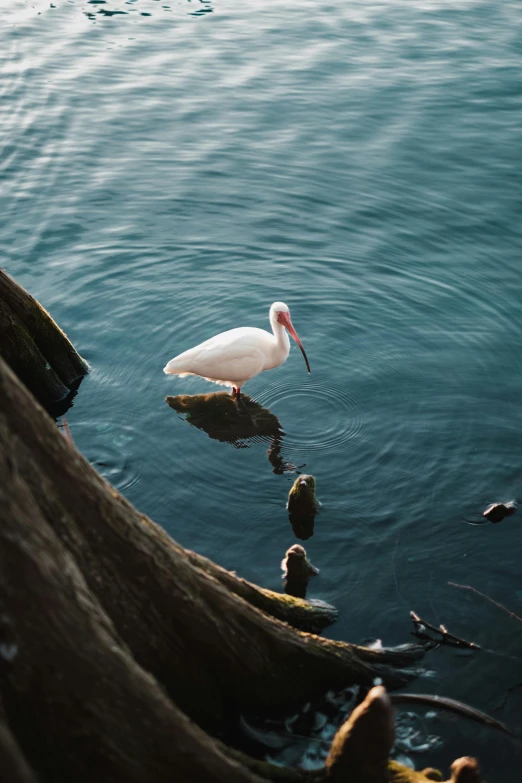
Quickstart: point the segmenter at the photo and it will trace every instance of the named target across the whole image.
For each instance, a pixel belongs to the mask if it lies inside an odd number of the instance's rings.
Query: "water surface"
[[[284,504],[295,475],[288,464],[314,474],[323,505],[306,548],[321,573],[311,586],[310,596],[333,602],[341,611],[331,635],[354,642],[377,636],[389,645],[410,638],[409,608],[488,648],[471,656],[443,650],[428,657],[437,676],[412,688],[445,694],[491,712],[520,677],[522,625],[475,595],[450,587],[448,580],[472,585],[521,614],[520,518],[478,528],[467,525],[491,501],[521,497],[521,186],[520,4],[513,2],[318,2],[118,0],[16,1],[1,12],[1,264],[51,311],[92,367],[67,418],[77,446],[119,490],[184,544],[266,587],[281,589],[280,559],[295,539]],[[161,373],[167,359],[222,330],[243,324],[268,328],[268,309],[274,300],[286,301],[311,362],[310,377],[295,346],[283,368],[258,376],[244,391],[276,417],[284,434],[276,443],[279,463],[269,458],[270,438],[227,443],[190,424],[164,401],[166,396],[220,391],[198,378],[174,379]],[[478,754],[489,783],[519,781],[520,749],[461,720],[438,724],[445,743],[428,761],[444,766],[461,754]],[[516,725],[520,709],[520,689],[495,716]]]

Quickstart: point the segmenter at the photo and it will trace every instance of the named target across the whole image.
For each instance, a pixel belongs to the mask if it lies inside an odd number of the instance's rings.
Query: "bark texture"
[[[0,700],[0,783],[38,783],[36,776],[30,767],[21,749],[8,724],[4,708]]]
[[[50,405],[61,400],[69,394],[71,388],[88,370],[87,364],[78,354],[66,336],[43,307],[8,275],[4,270],[0,269],[0,354],[23,382],[44,405]]]
[[[378,686],[371,690],[363,703],[357,707],[335,736],[326,763],[326,767],[332,782],[340,783],[344,781],[357,779],[361,783],[388,783],[388,757],[394,742],[395,734],[390,700],[383,686]]]
[[[290,595],[285,596],[270,590],[262,588],[247,581],[226,570],[204,557],[190,550],[185,550],[185,554],[190,562],[218,581],[234,593],[264,612],[300,630],[318,633],[337,619],[338,613],[334,607],[324,602],[311,603]]]
[[[16,470],[16,460],[10,461],[1,453],[0,471],[9,481],[9,490],[3,482],[0,489],[0,503],[5,512],[0,532],[0,590],[5,642],[10,654],[2,659],[2,695],[11,725],[24,752],[46,781],[172,781],[174,769],[177,781],[220,780],[254,783],[257,777],[226,757],[218,745],[176,708],[153,677],[137,664],[106,613],[88,588],[73,558],[46,522],[31,491]]]
[[[7,364],[0,357],[0,783],[151,783],[265,783],[271,781],[294,783],[382,783],[421,783],[428,779],[386,759],[390,745],[391,706],[382,688],[374,689],[335,738],[326,768],[314,773],[280,768],[249,757],[222,742],[235,730],[239,713],[289,713],[329,689],[339,689],[355,682],[370,683],[378,675],[390,686],[402,684],[416,676],[414,666],[425,650],[417,645],[378,651],[321,638],[296,629],[320,628],[335,617],[331,609],[312,607],[306,601],[260,589],[193,552],[187,552],[104,481],[59,430]],[[9,295],[0,294],[0,313],[7,313],[5,301],[10,301],[11,325],[18,319],[30,337],[31,318],[45,318],[22,297],[18,302],[16,283],[1,280]],[[73,355],[56,364],[56,374],[64,385],[75,375]],[[20,377],[33,378],[35,353],[26,353]],[[45,341],[34,347],[44,357]]]
[[[181,709],[202,725],[222,728],[227,717],[233,720],[236,712],[292,710],[330,688],[339,689],[356,681],[370,683],[378,675],[391,687],[411,680],[417,673],[409,668],[424,653],[422,648],[413,646],[402,652],[371,650],[302,633],[260,611],[211,575],[193,564],[182,549],[164,531],[130,505],[102,479],[72,445],[68,443],[4,364],[0,369],[0,440],[5,455],[10,459],[45,521],[74,558],[90,590],[98,599],[139,664],[156,676]]]

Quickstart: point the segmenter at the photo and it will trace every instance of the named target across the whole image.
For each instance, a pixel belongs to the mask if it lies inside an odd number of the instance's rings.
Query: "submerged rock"
[[[493,523],[497,523],[501,521],[506,517],[515,513],[517,509],[517,505],[515,501],[510,501],[506,503],[493,503],[483,512],[483,516]]]

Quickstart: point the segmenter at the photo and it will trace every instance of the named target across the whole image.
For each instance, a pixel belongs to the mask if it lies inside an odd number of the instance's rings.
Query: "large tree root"
[[[1,677],[3,696],[11,727],[30,760],[46,780],[59,781],[170,781],[194,781],[201,780],[252,781],[255,777],[227,759],[217,745],[175,707],[152,676],[139,667],[101,606],[89,590],[73,558],[49,526],[16,469],[16,461],[8,462],[2,453],[0,467],[3,477],[9,478],[9,491],[3,482],[0,491],[0,503],[6,514],[0,533],[0,594],[2,598],[4,649],[10,649],[9,660],[2,659]]]
[[[338,689],[354,682],[371,683],[377,675],[390,687],[401,685],[416,676],[410,665],[423,653],[423,647],[412,647],[403,652],[377,651],[301,633],[263,613],[198,566],[194,566],[183,549],[171,540],[166,532],[138,512],[110,487],[62,436],[4,364],[0,368],[0,447],[11,462],[46,521],[74,558],[91,591],[96,596],[140,664],[157,677],[178,705],[189,715],[205,726],[223,727],[224,718],[238,711],[290,711],[331,688]]]
[[[230,750],[197,727],[170,701],[155,679],[137,664],[98,601],[89,590],[73,558],[48,525],[13,465],[0,453],[0,470],[10,483],[0,485],[0,503],[5,512],[5,523],[0,529],[0,594],[2,602],[2,651],[0,682],[10,726],[0,730],[1,772],[10,783],[36,783],[30,765],[38,771],[39,779],[55,783],[92,783],[93,779],[117,783],[177,782],[258,783],[269,780],[308,783],[331,780],[341,783],[383,783],[384,778],[369,776],[368,769],[388,769],[387,755],[393,739],[390,704],[383,697],[382,688],[374,689],[337,736],[325,769],[315,774],[277,768]],[[399,765],[390,765],[390,779],[410,783],[424,779]]]
[[[375,650],[320,638],[296,628],[318,629],[333,619],[332,611],[256,587],[174,543],[163,530],[137,511],[105,482],[60,432],[1,358],[0,361],[0,783],[134,783],[226,783],[328,783],[420,783],[428,778],[387,759],[393,736],[391,705],[382,687],[374,688],[335,737],[325,768],[314,773],[282,768],[249,757],[222,742],[234,732],[239,713],[287,714],[330,689],[341,689],[354,682],[370,684],[377,675],[390,687],[410,681],[425,648],[411,644],[395,650]]]
[[[265,589],[251,583],[222,568],[208,559],[190,550],[185,550],[185,555],[192,564],[217,580],[231,591],[262,611],[298,629],[314,633],[318,633],[337,619],[338,612],[334,607],[323,602],[311,603],[302,599]]]
[[[87,364],[78,354],[66,336],[43,307],[8,275],[4,270],[0,269],[0,355],[11,367],[42,404],[50,405],[61,400],[69,394],[71,388],[88,370]]]
[[[4,483],[0,488],[0,502],[5,511],[5,523],[0,529],[0,595],[2,599],[2,650],[10,653],[1,660],[0,681],[9,721],[7,752],[3,754],[17,775],[5,780],[35,783],[29,764],[49,783],[91,783],[96,780],[113,783],[172,783],[222,782],[231,783],[260,783],[264,780],[358,782],[358,750],[352,779],[339,778],[334,764],[315,775],[283,770],[256,761],[249,764],[241,752],[231,752],[192,723],[168,698],[155,679],[137,664],[107,615],[90,590],[72,557],[47,523],[16,470],[16,465],[0,454],[0,471],[10,480],[8,492]],[[370,732],[368,752],[372,759],[377,750],[385,765],[390,733]],[[339,760],[352,753],[344,738],[334,752]],[[369,695],[366,713],[382,698]],[[363,734],[368,732],[368,725],[362,725]],[[11,742],[11,731],[18,737]]]
[[[1,783],[31,783],[37,783],[37,780],[8,724],[3,705],[0,700],[0,779]]]

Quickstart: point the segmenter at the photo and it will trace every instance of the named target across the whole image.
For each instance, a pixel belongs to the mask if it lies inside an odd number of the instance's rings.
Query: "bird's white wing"
[[[266,362],[271,346],[272,337],[262,329],[245,327],[230,330],[217,335],[172,359],[165,368],[165,372],[175,374],[195,374],[212,380],[231,381],[245,381],[261,372]]]

